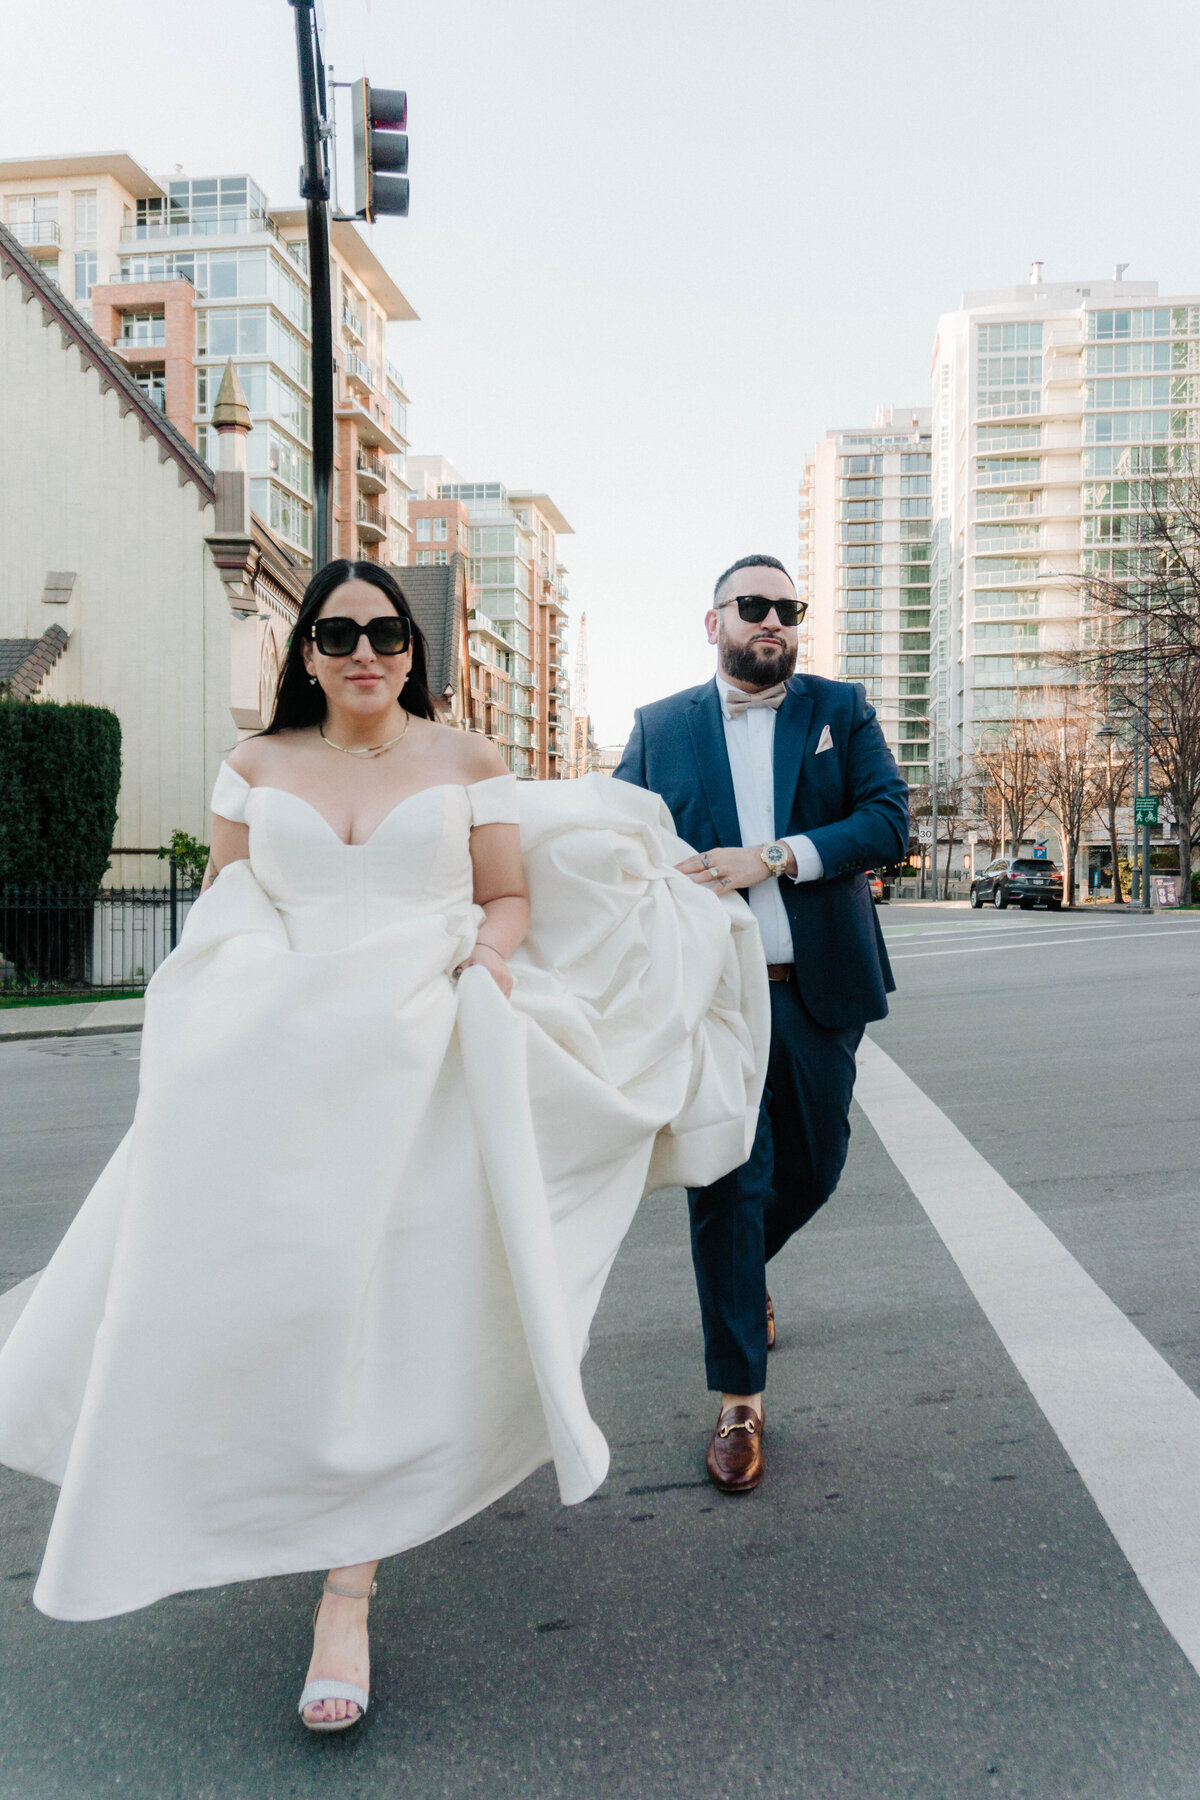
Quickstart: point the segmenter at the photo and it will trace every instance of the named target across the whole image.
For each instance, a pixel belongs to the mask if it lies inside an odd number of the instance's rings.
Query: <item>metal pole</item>
[[[306,202],[312,318],[311,329],[313,476],[315,511],[313,566],[315,572],[330,560],[330,502],[334,456],[334,382],[331,263],[329,241],[329,207],[330,189],[327,150],[328,134],[324,69],[321,59],[314,0],[288,0],[295,10],[303,150],[300,186]]]
[[[176,854],[172,852],[169,858],[170,903],[169,939],[171,952],[176,949],[178,942],[178,870]]]
[[[1143,720],[1142,743],[1143,765],[1143,788],[1145,795],[1149,797],[1150,787],[1149,675],[1148,666],[1148,618],[1143,619]],[[1142,865],[1143,873],[1141,907],[1144,912],[1151,911],[1150,854],[1150,826],[1148,818],[1144,818],[1142,829]]]
[[[1131,869],[1130,882],[1132,903],[1136,904],[1140,901],[1139,844],[1135,805],[1135,815],[1131,833]],[[1136,804],[1137,792],[1139,786],[1140,748],[1139,722],[1137,708],[1133,708],[1133,798]]]
[[[938,810],[938,790],[939,768],[938,745],[938,729],[935,716],[931,737],[932,758],[931,765],[931,806],[932,828],[931,855],[932,883],[932,899],[935,903],[939,900],[938,889],[937,848],[939,815]]]

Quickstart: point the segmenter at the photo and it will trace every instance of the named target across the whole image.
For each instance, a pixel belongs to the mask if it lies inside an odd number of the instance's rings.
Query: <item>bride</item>
[[[367,1608],[378,1562],[455,1527],[553,1458],[564,1503],[583,1501],[606,1476],[608,1449],[586,1406],[578,1371],[602,1285],[643,1192],[671,1184],[704,1185],[744,1159],[754,1132],[768,1026],[761,958],[748,909],[675,873],[685,852],[655,796],[602,778],[519,786],[487,739],[437,724],[426,685],[425,645],[396,579],[379,564],[333,562],[312,578],[296,622],[270,726],[229,755],[213,790],[212,865],[179,947],[149,984],[135,1120],[43,1274],[4,1300],[15,1321],[0,1354],[0,1460],[61,1486],[34,1603],[56,1619],[108,1618],[185,1589],[327,1567],[300,1714],[310,1730],[345,1730],[368,1710]]]

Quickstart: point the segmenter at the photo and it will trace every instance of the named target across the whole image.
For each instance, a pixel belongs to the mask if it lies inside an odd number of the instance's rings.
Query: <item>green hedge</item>
[[[0,887],[42,885],[98,889],[108,865],[117,815],[117,799],[121,777],[121,728],[116,714],[101,707],[50,702],[0,701]]]

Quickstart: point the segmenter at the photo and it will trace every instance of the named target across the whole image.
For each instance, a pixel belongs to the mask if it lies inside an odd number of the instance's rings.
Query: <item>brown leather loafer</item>
[[[752,1491],[759,1485],[765,1472],[762,1444],[763,1430],[762,1422],[751,1406],[737,1405],[728,1408],[721,1413],[708,1445],[706,1455],[706,1468],[710,1479],[720,1491],[733,1494]]]
[[[776,1342],[776,1333],[775,1314],[772,1300],[768,1289],[766,1296],[767,1352],[774,1350]]]

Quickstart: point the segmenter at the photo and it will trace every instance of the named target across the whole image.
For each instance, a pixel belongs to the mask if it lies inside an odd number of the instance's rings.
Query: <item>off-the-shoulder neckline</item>
[[[340,833],[317,807],[303,796],[274,784],[259,783],[251,784],[224,760],[220,767],[246,788],[249,794],[258,791],[280,793],[296,801],[312,813],[344,848],[363,848],[370,844],[381,829],[399,810],[426,794],[457,789],[463,793],[495,782],[516,781],[511,773],[485,778],[469,783],[446,783],[430,784],[402,797],[383,815],[367,838],[356,843],[343,839]]]

